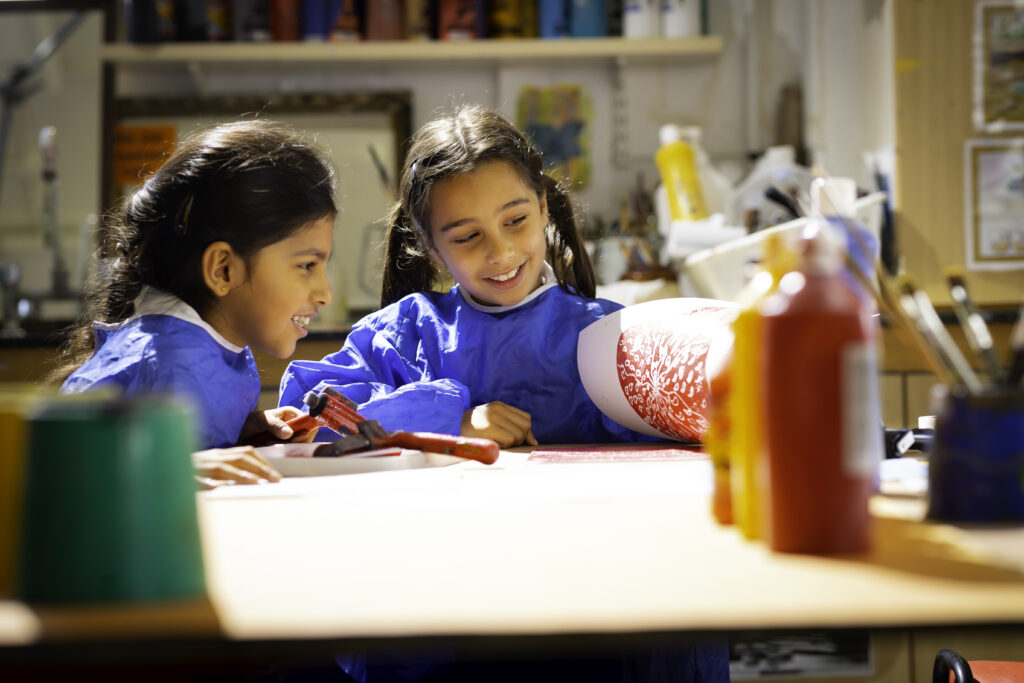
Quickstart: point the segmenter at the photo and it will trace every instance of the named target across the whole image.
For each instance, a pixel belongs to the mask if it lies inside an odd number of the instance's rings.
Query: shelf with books
[[[697,37],[640,39],[612,38],[475,40],[471,41],[384,41],[342,42],[250,42],[138,44],[113,42],[101,46],[101,58],[105,63],[117,65],[139,64],[214,63],[312,63],[321,62],[396,63],[481,62],[485,63],[530,62],[553,60],[595,61],[624,59],[630,61],[656,62],[710,58],[722,53],[723,42],[720,36],[706,35]]]

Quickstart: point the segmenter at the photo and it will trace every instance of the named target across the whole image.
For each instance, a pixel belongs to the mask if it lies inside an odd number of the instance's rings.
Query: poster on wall
[[[1024,130],[1024,6],[1016,2],[987,1],[976,4],[974,38],[974,99],[973,118],[975,127],[979,130],[991,133],[1012,130]]]
[[[520,91],[517,109],[517,123],[541,152],[549,174],[568,184],[573,190],[582,190],[589,184],[591,173],[591,156],[589,134],[591,116],[587,91],[579,85],[564,84],[544,87],[525,86]]]
[[[965,219],[967,266],[974,270],[1009,270],[1024,269],[1024,225],[1019,218],[1024,215],[1024,138],[968,139],[965,144]]]

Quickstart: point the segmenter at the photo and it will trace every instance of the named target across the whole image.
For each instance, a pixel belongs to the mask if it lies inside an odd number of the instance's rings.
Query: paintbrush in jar
[[[994,350],[994,342],[988,327],[968,291],[962,269],[953,267],[946,269],[945,274],[956,315],[963,329],[968,343],[973,352],[982,360],[993,382],[1001,384],[1005,382],[1007,375]]]
[[[926,293],[915,286],[909,276],[903,275],[899,277],[900,285],[900,303],[903,310],[912,320],[929,345],[933,349],[955,384],[964,386],[971,394],[980,393],[983,387],[982,383],[945,328]]]

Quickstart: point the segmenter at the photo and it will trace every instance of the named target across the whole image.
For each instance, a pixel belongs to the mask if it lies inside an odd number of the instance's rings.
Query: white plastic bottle
[[[820,177],[811,182],[811,199],[812,215],[820,215],[843,237],[845,249],[864,278],[873,284],[875,276],[875,262],[879,255],[879,240],[857,219],[855,206],[857,194],[856,183],[853,179],[842,177]],[[874,308],[871,292],[866,289],[860,277],[847,265],[845,269],[852,284]]]
[[[701,23],[700,0],[660,0],[660,18],[661,36],[669,38],[675,38],[699,35],[701,31]]]
[[[622,7],[622,26],[623,36],[627,38],[653,38],[659,35],[659,0],[624,0]]]

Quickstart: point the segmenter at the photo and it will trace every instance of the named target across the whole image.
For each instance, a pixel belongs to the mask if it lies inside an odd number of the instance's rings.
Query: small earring
[[[225,294],[228,292],[228,288],[225,286],[226,287],[222,287],[221,293],[224,294]]]

